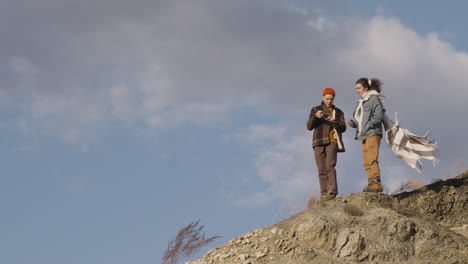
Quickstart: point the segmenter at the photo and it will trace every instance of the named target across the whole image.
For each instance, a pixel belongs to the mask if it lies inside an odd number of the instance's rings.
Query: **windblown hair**
[[[380,93],[382,89],[383,81],[382,83],[379,79],[373,78],[375,79],[370,79],[371,83],[369,86],[369,79],[364,77],[359,79],[356,82],[356,84],[360,83],[363,87],[368,89],[369,90],[375,90]]]

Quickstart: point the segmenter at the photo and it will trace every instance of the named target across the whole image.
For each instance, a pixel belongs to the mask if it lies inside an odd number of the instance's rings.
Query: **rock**
[[[239,259],[243,261],[247,259],[249,255],[244,254],[240,254],[242,255],[239,255]]]
[[[327,264],[354,263],[408,263],[413,264],[434,263],[467,263],[468,255],[468,207],[468,172],[458,177],[445,181],[439,181],[412,192],[391,196],[380,193],[359,193],[346,195],[324,203],[316,205],[275,225],[249,233],[232,240],[226,244],[210,251],[200,259],[186,263],[193,264],[267,264],[296,264],[319,263]],[[360,214],[349,213],[349,208],[359,208]]]
[[[261,258],[265,256],[266,256],[266,254],[262,252],[257,252],[255,253],[256,259],[257,259]]]

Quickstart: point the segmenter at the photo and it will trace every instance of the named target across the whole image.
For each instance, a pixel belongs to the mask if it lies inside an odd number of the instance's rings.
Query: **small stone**
[[[255,253],[256,259],[257,259],[261,258],[265,256],[266,256],[266,254],[262,252],[257,252]]]
[[[230,254],[224,254],[220,256],[220,259],[225,259],[230,257],[232,255]]]
[[[239,259],[243,261],[247,259],[249,256],[250,255],[245,254],[241,254],[240,256],[239,254]]]

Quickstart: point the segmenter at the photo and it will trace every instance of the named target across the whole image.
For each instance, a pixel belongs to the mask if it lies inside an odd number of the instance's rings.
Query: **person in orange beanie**
[[[334,199],[338,193],[338,189],[336,177],[336,171],[335,167],[337,162],[337,153],[346,151],[342,139],[342,135],[346,130],[346,125],[344,116],[344,112],[334,105],[335,93],[334,88],[325,88],[322,93],[322,103],[312,108],[307,124],[307,129],[310,131],[314,130],[312,144],[314,151],[315,159],[318,170],[321,197],[320,202]]]

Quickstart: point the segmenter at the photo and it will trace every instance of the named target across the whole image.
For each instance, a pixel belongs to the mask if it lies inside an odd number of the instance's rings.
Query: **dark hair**
[[[382,89],[383,81],[382,83],[379,79],[373,78],[375,79],[370,79],[371,83],[369,86],[369,79],[364,77],[359,79],[356,82],[356,84],[360,83],[363,87],[368,89],[369,90],[375,90],[380,93]]]

